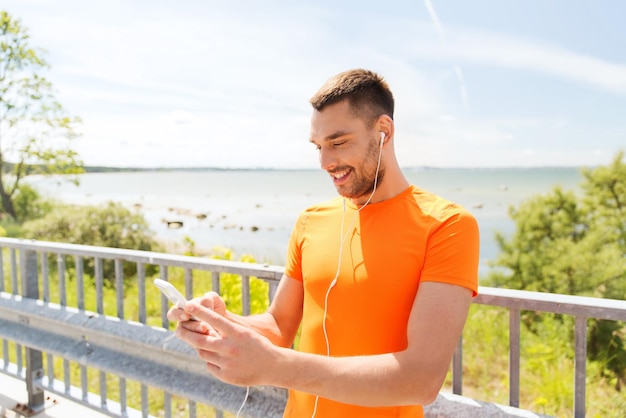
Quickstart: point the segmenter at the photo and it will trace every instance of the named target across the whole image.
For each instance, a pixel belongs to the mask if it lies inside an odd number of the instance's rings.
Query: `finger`
[[[226,308],[225,302],[223,300],[216,292],[211,291],[204,294],[199,300],[202,305],[207,307],[223,315],[225,314]]]
[[[224,373],[229,367],[224,363],[225,358],[217,353],[199,349],[198,348],[197,353],[199,358],[205,362],[207,371],[218,379],[229,383],[236,384],[235,382],[228,382]]]
[[[178,326],[184,328],[189,331],[207,335],[210,335],[211,331],[214,331],[212,327],[207,323],[201,321],[193,320],[188,321],[184,321],[180,322]]]
[[[197,354],[200,359],[206,363],[212,365],[217,368],[221,368],[221,365],[223,357],[218,354],[218,353],[199,348],[200,349],[196,349]]]
[[[191,319],[191,318],[189,314],[187,313],[181,308],[177,306],[173,306],[167,313],[167,319],[173,322],[188,321]]]
[[[221,337],[216,332],[202,333],[196,332],[188,329],[183,326],[179,326],[176,330],[176,336],[197,350],[215,351],[219,351],[219,342],[221,341]]]
[[[218,375],[221,370],[221,369],[218,365],[208,362],[206,362],[206,368],[208,372],[214,376],[218,377]]]
[[[203,306],[213,309],[216,299],[220,299],[219,295],[215,292],[214,291],[211,291],[207,292],[203,295],[201,297],[197,298]]]
[[[225,333],[232,333],[236,332],[238,325],[225,318],[225,317],[209,308],[206,307],[194,300],[187,303],[184,309],[188,314],[193,316],[202,321],[207,323],[218,332],[223,335]]]

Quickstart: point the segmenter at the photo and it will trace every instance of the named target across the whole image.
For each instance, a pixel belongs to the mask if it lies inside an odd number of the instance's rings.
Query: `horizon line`
[[[324,171],[319,168],[309,167],[292,168],[286,167],[231,167],[209,166],[156,166],[150,167],[128,166],[119,167],[115,166],[84,165],[85,172],[105,172],[138,171],[319,171]],[[410,171],[417,170],[500,170],[507,169],[524,170],[547,169],[571,169],[594,168],[600,165],[588,166],[564,165],[520,166],[453,166],[447,167],[423,165],[421,166],[402,166],[401,169]]]

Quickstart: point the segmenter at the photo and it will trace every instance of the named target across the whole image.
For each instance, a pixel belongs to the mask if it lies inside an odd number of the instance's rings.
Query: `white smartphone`
[[[154,283],[161,291],[173,304],[182,308],[186,305],[187,300],[172,284],[166,281],[159,279],[154,279]]]

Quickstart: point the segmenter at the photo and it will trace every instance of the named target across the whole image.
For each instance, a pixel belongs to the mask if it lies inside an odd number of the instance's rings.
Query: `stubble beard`
[[[374,186],[380,149],[373,142],[368,149],[363,163],[360,167],[360,172],[355,167],[351,167],[351,175],[353,177],[348,185],[338,187],[338,193],[342,196],[349,199],[358,199],[362,197],[367,198],[374,190]],[[385,169],[381,162],[376,181],[378,188],[384,176]]]

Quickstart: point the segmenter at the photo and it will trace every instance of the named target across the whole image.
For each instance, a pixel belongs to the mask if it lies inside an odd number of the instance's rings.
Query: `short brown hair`
[[[372,71],[361,69],[355,69],[340,73],[326,81],[310,100],[313,107],[319,112],[326,106],[347,100],[354,115],[361,118],[369,125],[373,125],[380,115],[386,114],[393,119],[394,105],[394,98],[386,81],[380,76]]]

